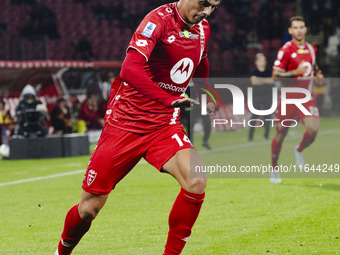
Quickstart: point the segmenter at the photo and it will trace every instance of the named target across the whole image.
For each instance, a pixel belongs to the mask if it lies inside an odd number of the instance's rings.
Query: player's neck
[[[182,21],[190,28],[195,24],[193,24],[187,21],[187,19],[185,13],[185,7],[183,6],[183,2],[181,1],[179,1],[176,7],[176,8],[178,12],[178,14]]]
[[[305,39],[299,40],[298,40],[294,38],[292,40],[294,44],[296,44],[298,46],[304,46],[305,44]]]

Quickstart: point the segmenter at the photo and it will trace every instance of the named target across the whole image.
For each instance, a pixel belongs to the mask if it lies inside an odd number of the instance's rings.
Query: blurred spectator
[[[32,7],[30,15],[30,20],[21,30],[21,34],[24,36],[28,36],[45,35],[52,39],[56,39],[60,38],[58,30],[56,17],[54,12],[50,8],[43,4],[43,0],[36,0]]]
[[[83,120],[82,122],[84,123],[79,122],[78,118],[79,114],[79,112],[82,106],[81,102],[78,99],[74,100],[71,110],[71,116],[73,127],[73,131],[76,132],[80,133],[84,133],[86,128],[86,125]],[[82,127],[80,126],[83,125]]]
[[[108,99],[110,95],[111,92],[111,86],[113,82],[116,77],[117,76],[113,73],[115,72],[109,72],[107,75],[107,81],[104,81],[103,84],[103,90],[104,98]],[[112,92],[115,93],[116,91],[117,90],[113,90]]]
[[[100,129],[103,127],[104,123],[104,119],[103,117],[99,115],[98,101],[96,96],[94,95],[89,95],[86,99],[81,108],[79,112],[78,119],[85,121],[87,130],[93,130]]]
[[[51,125],[53,126],[54,130],[55,133],[59,134],[72,133],[72,126],[71,113],[67,105],[67,101],[63,98],[59,98],[57,101],[56,105],[52,110],[50,114]]]
[[[47,134],[46,124],[47,114],[47,108],[36,97],[36,91],[32,86],[28,84],[24,88],[21,94],[21,100],[16,110],[16,114],[17,124],[14,131],[14,136],[21,137],[41,137]]]
[[[77,99],[76,99],[73,104],[71,110],[71,116],[73,120],[74,118],[74,120],[78,118],[79,112],[82,106],[81,102]]]
[[[194,135],[196,127],[202,128],[203,133],[203,137],[202,146],[209,150],[212,149],[209,143],[209,139],[211,134],[211,122],[210,115],[201,115],[201,105],[194,105],[190,108],[184,108],[180,113],[180,121],[186,128],[188,137],[193,145],[194,143]],[[193,98],[200,102],[199,96],[191,81],[186,91],[185,97]]]
[[[256,54],[255,63],[256,66],[251,73],[251,82],[253,86],[253,105],[255,109],[260,110],[267,110],[271,108],[272,100],[272,90],[274,83],[272,76],[272,72],[267,66],[266,58],[263,53]],[[268,116],[263,116],[264,126],[265,130],[264,137],[267,141],[269,139],[270,123],[269,121],[265,121],[265,119],[270,119],[270,115]],[[255,129],[255,127],[250,127],[248,140],[252,142]],[[253,114],[251,119],[258,119],[258,115]],[[251,124],[254,125],[254,123]]]
[[[310,34],[313,38],[311,42],[324,47],[329,43],[329,37],[335,34],[337,27],[340,35],[340,15],[339,0],[287,0],[283,1],[275,0],[229,0],[221,3],[218,9],[209,19],[212,31],[211,35],[218,46],[209,45],[209,55],[212,65],[211,76],[232,75],[242,75],[247,76],[249,72],[242,72],[247,68],[242,68],[243,64],[248,65],[250,61],[243,56],[237,65],[220,64],[221,53],[227,51],[226,56],[235,55],[250,48],[255,48],[265,53],[269,61],[274,61],[277,51],[271,43],[275,38],[285,42],[291,39],[285,28],[288,23],[288,18],[292,16],[294,11],[303,13],[309,26]],[[52,42],[49,48],[49,58],[54,59],[66,58],[64,53],[69,49],[69,43],[81,39],[75,46],[73,58],[81,60],[92,60],[100,52],[99,48],[110,48],[109,54],[102,54],[101,60],[123,60],[125,56],[125,49],[136,26],[145,14],[159,4],[167,3],[167,0],[130,1],[118,0],[77,0],[69,1],[17,0],[10,0],[3,3],[2,8],[10,10],[11,3],[22,4],[14,7],[24,9],[26,4],[33,4],[29,23],[22,27],[22,35],[28,36],[35,35],[46,35],[51,38],[59,36],[56,16],[58,16],[59,28],[65,29],[61,33],[61,43]],[[14,27],[21,26],[24,19],[20,19],[19,25],[11,25],[14,21],[2,19],[2,22],[8,22],[7,32],[10,39],[13,35],[13,40],[0,41],[0,45],[5,44],[7,51],[3,53],[0,47],[0,58],[7,59],[16,59],[20,56],[16,53],[23,48],[28,48],[31,44],[23,46],[18,39]],[[75,29],[70,25],[61,24],[69,21],[73,15],[82,18],[74,22],[79,23],[79,29]],[[110,30],[98,28],[96,20],[104,20],[109,19]],[[88,35],[84,36],[82,31],[87,31]],[[92,9],[93,17],[88,12]],[[7,24],[3,23],[3,31]],[[80,8],[78,3],[85,5]],[[253,55],[249,55],[250,59],[253,59]],[[25,11],[20,11],[20,16]],[[113,42],[116,47],[111,47]],[[215,54],[216,49],[220,54]],[[103,41],[100,37],[106,37]],[[18,48],[17,52],[13,47]],[[73,13],[75,9],[78,13]]]
[[[80,39],[75,47],[75,52],[74,59],[79,60],[83,60],[90,61],[93,59],[94,55],[92,49],[92,45],[89,39],[88,38],[86,33],[83,33],[83,35],[81,39]]]
[[[5,110],[5,103],[1,98],[0,101],[0,145],[3,143],[2,138],[3,135],[6,135],[7,131],[8,130],[12,130],[13,128],[13,119],[8,111]]]

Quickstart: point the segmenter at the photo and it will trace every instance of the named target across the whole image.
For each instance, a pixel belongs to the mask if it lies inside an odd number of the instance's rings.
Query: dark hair
[[[298,16],[294,16],[290,18],[289,23],[289,27],[291,27],[293,22],[296,21],[300,21],[305,22],[304,18],[302,16],[296,15]]]
[[[56,103],[58,104],[62,102],[67,101],[63,98],[59,98]]]

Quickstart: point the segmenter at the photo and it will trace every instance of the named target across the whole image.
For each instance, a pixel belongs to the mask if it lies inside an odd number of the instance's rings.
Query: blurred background
[[[150,0],[144,1],[132,0],[128,1],[116,0],[1,0],[0,19],[0,59],[9,60],[33,60],[40,59],[63,60],[123,60],[125,56],[125,49],[138,24],[147,13],[160,5],[172,1],[158,0]],[[212,34],[209,46],[213,76],[247,76],[252,65],[254,57],[257,52],[262,52],[267,56],[269,63],[273,61],[279,47],[286,41],[290,39],[287,30],[289,18],[294,14],[304,15],[309,31],[307,40],[319,48],[319,64],[327,76],[338,77],[340,73],[340,68],[338,55],[340,30],[340,2],[335,0],[225,0],[209,19],[211,26]]]
[[[100,128],[112,81],[119,73],[120,65],[125,56],[126,48],[137,26],[146,14],[154,8],[172,1],[158,0],[126,0],[0,0],[0,98],[4,104],[4,108],[15,121],[15,110],[19,102],[22,90],[28,83],[33,86],[40,101],[46,106],[49,114],[61,98],[65,99],[69,110],[68,118],[78,118],[80,109],[88,110],[95,109],[99,112],[90,116],[97,119],[94,128]],[[307,40],[318,48],[317,62],[324,74],[329,79],[325,85],[314,90],[321,100],[319,107],[323,116],[340,115],[340,86],[337,78],[340,76],[340,1],[333,0],[224,0],[209,19],[212,31],[209,45],[210,77],[250,77],[250,73],[254,66],[255,55],[262,52],[267,58],[267,65],[272,66],[279,48],[287,41],[291,39],[287,31],[289,18],[294,15],[304,15],[308,29]],[[83,126],[72,123],[75,131],[84,130]],[[85,120],[86,128],[91,129],[87,116],[80,114]],[[52,126],[49,121],[47,117],[48,126]],[[51,134],[56,130],[49,130]]]

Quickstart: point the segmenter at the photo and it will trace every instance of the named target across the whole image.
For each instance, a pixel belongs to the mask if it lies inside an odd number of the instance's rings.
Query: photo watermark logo
[[[295,87],[286,87],[280,89],[280,107],[281,115],[285,116],[287,113],[287,105],[295,105],[305,116],[312,116],[311,112],[302,105],[312,99],[311,92],[307,89]],[[237,86],[229,84],[215,84],[214,87],[221,90],[222,89],[231,92],[233,103],[233,115],[245,115],[245,97],[242,90]],[[275,87],[272,88],[272,106],[268,109],[255,109],[253,101],[253,88],[249,87],[247,90],[247,105],[250,112],[255,115],[260,116],[268,116],[275,112],[278,106],[278,89]],[[236,124],[251,127],[262,127],[265,121],[271,122],[271,125],[274,126],[275,122],[280,121],[277,119],[251,119],[247,121],[245,119],[241,122],[233,122]],[[205,89],[199,88],[206,93],[201,93],[201,115],[208,115],[207,109],[208,99],[208,94],[216,107],[217,101],[212,93]],[[299,123],[294,119],[283,119],[280,124],[284,127],[295,127]],[[231,120],[225,119],[217,119],[212,119],[213,127],[226,124]],[[213,87],[209,86],[218,99],[222,106],[221,97]],[[303,98],[290,98],[286,95],[291,94],[296,94],[303,95]],[[260,124],[252,124],[252,123],[260,122]],[[234,123],[228,123],[232,125]]]

